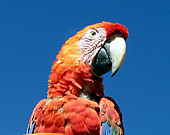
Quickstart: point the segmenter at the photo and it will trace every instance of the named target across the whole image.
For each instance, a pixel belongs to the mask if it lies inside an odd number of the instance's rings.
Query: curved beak
[[[109,72],[111,69],[111,76],[114,76],[121,66],[124,60],[126,52],[126,44],[125,40],[122,35],[118,34],[117,34],[112,37],[106,40],[106,41],[102,48],[101,48],[97,54],[94,58],[92,64],[92,71],[96,76],[100,76],[104,74],[105,73]]]

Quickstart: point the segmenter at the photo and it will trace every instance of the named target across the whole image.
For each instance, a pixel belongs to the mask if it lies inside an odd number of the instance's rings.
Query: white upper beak
[[[126,52],[126,44],[125,39],[121,36],[123,35],[118,34],[114,35],[111,39],[110,46],[110,59],[112,63],[112,65],[111,69],[112,73],[111,76],[112,76],[118,71],[122,64],[124,60]]]

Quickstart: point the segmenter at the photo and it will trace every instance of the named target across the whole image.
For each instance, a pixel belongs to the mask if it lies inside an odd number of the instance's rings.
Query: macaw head
[[[92,67],[92,72],[97,76],[101,76],[105,73],[111,70],[112,71],[111,76],[113,76],[118,70],[121,66],[125,57],[126,51],[126,44],[125,40],[126,40],[128,36],[128,32],[126,28],[124,26],[117,23],[115,24],[107,22],[103,22],[99,24],[92,25],[86,28],[87,30],[84,35],[83,35],[79,41],[79,43],[81,55],[82,60],[91,67]]]
[[[108,22],[103,22],[99,23],[85,27],[84,29],[80,31],[72,37],[68,39],[64,45],[62,46],[61,50],[57,56],[57,60],[53,63],[52,72],[50,75],[50,84],[59,84],[56,82],[60,82],[60,88],[61,90],[61,82],[64,89],[65,85],[69,80],[80,89],[83,89],[83,82],[81,78],[87,82],[94,76],[98,78],[107,72],[111,71],[111,77],[118,71],[122,64],[124,60],[126,52],[126,40],[128,36],[128,31],[126,27],[120,24],[116,23],[115,24]]]

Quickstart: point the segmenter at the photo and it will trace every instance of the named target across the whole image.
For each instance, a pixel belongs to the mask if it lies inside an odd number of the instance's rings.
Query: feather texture
[[[124,130],[122,120],[122,115],[119,108],[117,104],[113,99],[109,97],[106,97],[101,99],[99,104],[100,108],[100,120],[101,126],[100,131],[102,135],[122,135],[124,134]]]
[[[128,36],[128,32],[125,26],[115,23],[115,24],[108,22],[104,22],[92,25],[86,27],[75,35],[67,40],[65,44],[62,47],[53,64],[51,72],[49,79],[49,86],[47,98],[40,101],[35,107],[30,118],[28,126],[27,134],[42,135],[108,135],[123,135],[124,130],[122,123],[122,116],[119,108],[114,100],[108,97],[104,97],[104,88],[102,82],[103,78],[95,76],[92,71],[91,63],[94,57],[98,51],[102,46],[106,40],[115,34],[121,34],[126,39]],[[92,30],[100,33],[94,42],[92,37],[88,39],[84,36],[88,34],[88,30]]]
[[[87,99],[82,99],[82,98],[70,95],[69,97],[68,95],[61,98],[49,99],[45,101],[45,100],[40,101],[35,108],[31,117],[30,122],[31,123],[35,123],[34,128],[34,132],[36,133],[40,132],[41,133],[51,132],[52,133],[58,132],[64,134],[65,133],[69,135],[76,134],[94,133],[99,132],[99,129],[100,125],[98,113],[99,109],[97,102],[91,101]]]

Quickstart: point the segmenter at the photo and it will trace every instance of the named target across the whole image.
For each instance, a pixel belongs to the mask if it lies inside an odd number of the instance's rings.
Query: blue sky
[[[170,1],[166,0],[154,0],[122,1],[110,0],[92,1],[88,0],[76,1],[66,0],[68,1],[58,1],[50,0],[41,1],[39,0],[35,1],[31,0],[27,1],[23,0],[0,1],[0,56],[1,60],[0,65],[0,92],[1,90],[0,99],[0,134],[11,135],[20,135],[26,133],[27,123],[34,107],[38,101],[46,97],[46,93],[48,89],[48,76],[50,72],[52,64],[61,47],[69,37],[73,36],[78,31],[88,25],[103,21],[116,22],[123,24],[128,28],[130,34],[127,40],[127,52],[125,60],[121,68],[115,76],[111,78],[110,72],[104,75],[105,94],[114,98],[120,107],[123,115],[123,119],[126,135],[154,135],[169,134],[170,109],[170,93],[169,89],[170,71],[170,40],[169,36],[170,28],[170,11],[169,9]]]

